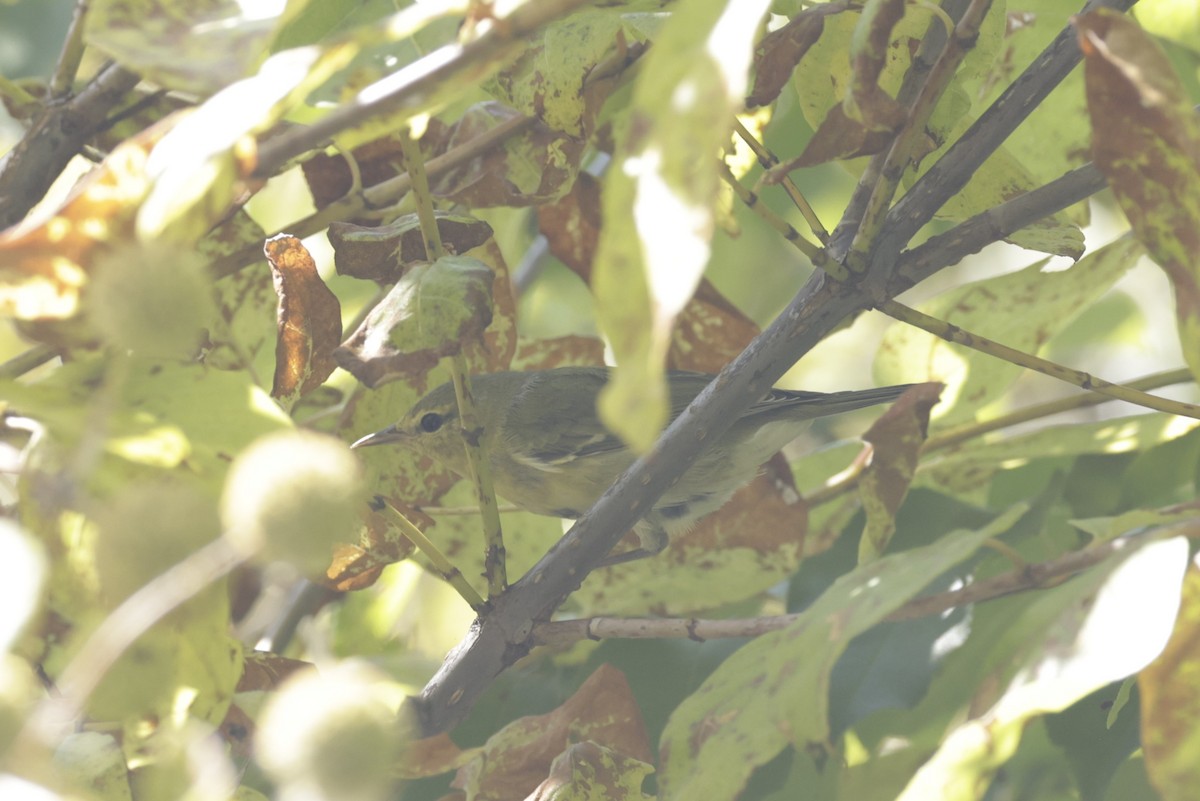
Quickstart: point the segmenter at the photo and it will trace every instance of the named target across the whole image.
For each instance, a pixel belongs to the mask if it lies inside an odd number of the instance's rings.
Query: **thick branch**
[[[506,593],[496,599],[492,613],[476,621],[463,641],[450,654],[415,702],[416,712],[427,734],[449,730],[464,718],[495,677],[531,650],[534,624],[545,620],[608,554],[620,538],[686,470],[707,444],[720,437],[744,409],[766,392],[780,376],[847,316],[870,308],[889,297],[888,288],[899,286],[894,273],[898,255],[913,233],[928,221],[945,200],[962,187],[986,157],[1074,66],[1080,56],[1070,27],[967,133],[975,139],[955,145],[935,168],[941,167],[917,195],[905,195],[902,213],[889,215],[881,237],[892,244],[871,249],[875,256],[857,283],[838,283],[817,272],[787,308],[670,426],[648,455],[636,462],[545,557]],[[1090,4],[1128,8],[1133,0],[1099,0]]]
[[[649,454],[633,465],[551,551],[494,603],[492,614],[479,620],[425,688],[416,706],[423,725],[428,733],[446,731],[460,721],[494,678],[533,647],[529,639],[534,622],[547,619],[566,597],[580,586],[585,576],[601,562],[621,538],[686,469],[710,442],[722,435],[743,410],[763,395],[791,365],[836,327],[848,314],[870,307],[870,292],[826,279],[818,272],[787,308],[698,398],[668,429]]]
[[[105,124],[108,113],[124,95],[139,82],[137,75],[113,64],[105,68],[78,94],[65,103],[48,105],[36,119],[22,139],[5,158],[0,166],[0,230],[19,222],[42,198],[70,160]]]
[[[1045,185],[989,209],[932,238],[900,256],[897,280],[905,283],[892,288],[897,292],[913,285],[943,268],[953,264],[995,242],[1003,239],[1038,220],[1065,209],[1105,188],[1107,181],[1090,162]]]

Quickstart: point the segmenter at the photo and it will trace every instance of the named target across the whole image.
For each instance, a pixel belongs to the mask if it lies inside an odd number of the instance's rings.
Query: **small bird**
[[[637,458],[622,440],[607,430],[598,417],[596,401],[609,376],[608,368],[566,367],[542,371],[481,374],[471,378],[484,449],[488,456],[497,493],[520,508],[537,514],[574,519],[580,517]],[[739,416],[735,423],[702,454],[635,527],[642,547],[608,557],[603,566],[613,565],[659,553],[668,545],[670,535],[684,531],[725,504],[736,490],[756,477],[760,466],[803,431],[813,419],[896,400],[910,385],[895,386],[830,394],[773,389]],[[453,384],[446,383],[430,391],[397,423],[353,442],[353,448],[396,443],[410,446],[463,477],[469,475]],[[667,375],[670,394],[670,420],[674,420],[713,379],[713,375],[671,370]]]

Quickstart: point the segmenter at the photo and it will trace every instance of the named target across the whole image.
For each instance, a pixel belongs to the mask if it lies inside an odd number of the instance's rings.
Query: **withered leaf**
[[[324,576],[318,577],[321,584],[339,592],[346,592],[364,589],[375,584],[385,567],[406,558],[415,551],[413,544],[392,525],[384,514],[371,510],[364,512],[365,532],[364,542],[357,544],[342,543],[335,548],[333,558]],[[403,510],[406,517],[423,530],[433,525],[433,520],[419,510],[392,498],[391,503]]]
[[[648,737],[635,699],[622,672],[610,665],[601,665],[565,703],[547,714],[520,718],[490,737],[474,758],[459,770],[451,786],[458,788],[472,787],[476,799],[500,799],[527,798],[550,772],[554,759],[576,741],[590,741],[642,762],[650,762],[652,758]]]
[[[874,555],[881,554],[895,529],[895,517],[907,493],[917,467],[921,448],[926,438],[931,408],[938,402],[945,385],[934,382],[912,387],[894,403],[861,437],[874,447],[871,463],[860,479],[859,488],[867,518],[863,539]]]
[[[849,1],[824,3],[803,9],[785,25],[764,37],[756,48],[754,56],[754,85],[746,100],[747,108],[753,108],[773,102],[791,77],[792,71],[820,36],[824,26],[824,18],[829,15],[844,12],[850,7]]]
[[[816,165],[836,160],[871,155],[881,152],[892,141],[892,130],[875,130],[848,116],[843,105],[839,104],[831,109],[799,156],[771,170],[772,175],[782,175],[794,169]]]
[[[289,406],[301,397],[320,386],[337,366],[332,355],[341,338],[341,314],[338,300],[321,279],[311,256],[298,238],[281,234],[265,242],[264,251],[271,268],[275,289],[278,297],[276,359],[272,396]]]
[[[430,185],[434,194],[474,208],[497,206],[525,206],[539,204],[559,198],[569,190],[578,173],[586,141],[551,129],[541,122],[535,121],[520,133],[507,139],[502,146],[492,148],[441,175]],[[447,143],[447,149],[459,146],[520,115],[514,110],[495,101],[473,105],[454,126]]]
[[[0,232],[0,313],[19,320],[64,320],[75,316],[79,310],[80,295],[96,260],[112,243],[125,241],[133,235],[135,216],[149,189],[145,166],[151,150],[170,128],[175,118],[170,118],[142,132],[117,148],[73,190],[65,202],[48,216]]]

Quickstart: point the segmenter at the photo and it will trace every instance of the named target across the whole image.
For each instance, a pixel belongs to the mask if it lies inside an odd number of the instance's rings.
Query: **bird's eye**
[[[427,413],[419,420],[419,425],[422,430],[428,433],[433,433],[440,429],[443,424],[443,417],[436,413]]]

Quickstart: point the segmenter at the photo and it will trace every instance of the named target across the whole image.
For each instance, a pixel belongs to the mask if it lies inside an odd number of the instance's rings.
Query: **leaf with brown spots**
[[[414,552],[415,548],[396,526],[392,525],[384,514],[371,510],[364,513],[365,535],[363,542],[358,544],[340,543],[335,547],[334,554],[324,576],[319,577],[320,583],[340,593],[364,589],[374,584],[378,579],[384,567],[406,558]],[[404,510],[405,516],[422,530],[426,530],[433,525],[433,519],[418,510],[393,498],[391,502],[397,507]]]
[[[475,757],[458,771],[452,786],[465,790],[475,801],[502,801],[525,798],[537,788],[551,771],[552,763],[575,742],[587,741],[643,763],[652,762],[652,752],[638,705],[622,672],[608,665],[601,665],[565,703],[547,714],[520,718],[491,736]]]
[[[276,293],[278,297],[276,359],[272,396],[289,408],[301,397],[319,387],[337,366],[332,355],[342,336],[340,303],[321,279],[311,256],[299,239],[282,233],[265,242],[264,252],[271,267]]]
[[[1162,49],[1131,18],[1103,9],[1074,19],[1084,57],[1087,98],[1092,124],[1093,161],[1106,177],[1135,233],[1168,276],[1174,289],[1177,321],[1183,354],[1194,376],[1200,376],[1200,216],[1200,125],[1182,84]]]
[[[587,141],[551,129],[543,123],[536,121],[520,133],[506,139],[502,146],[493,147],[439,176],[430,183],[434,195],[474,208],[501,206],[530,206],[554,200],[567,192],[576,178]],[[495,101],[472,106],[453,127],[447,142],[447,149],[466,144],[502,124],[521,116],[518,112]]]
[[[930,411],[939,399],[943,384],[929,383],[912,388],[899,398],[871,427],[862,438],[874,447],[871,463],[860,479],[859,488],[867,521],[859,546],[860,562],[881,555],[895,530],[895,517],[906,496],[916,470],[921,448],[927,436]]]

